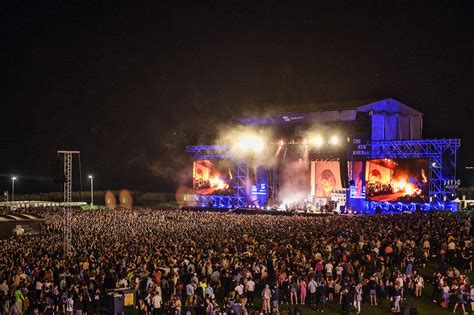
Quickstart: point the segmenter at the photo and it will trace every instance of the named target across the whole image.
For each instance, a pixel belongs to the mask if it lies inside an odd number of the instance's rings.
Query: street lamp
[[[90,204],[92,209],[93,205],[93,181],[94,177],[91,175],[89,175],[88,178],[90,179],[91,187],[91,202]]]
[[[15,180],[18,179],[14,176],[11,178],[12,182],[12,200],[11,200],[13,203],[14,199],[14,188]]]

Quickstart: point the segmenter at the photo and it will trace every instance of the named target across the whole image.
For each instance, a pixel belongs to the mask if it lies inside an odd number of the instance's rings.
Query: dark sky
[[[445,1],[445,6],[421,5],[416,7],[413,2],[383,1],[367,4],[357,1],[358,7],[320,7],[313,2],[289,1],[291,6],[275,1],[238,2],[234,1],[195,1],[195,5],[177,5],[178,1],[155,1],[153,6],[123,6],[111,1],[106,4],[96,1],[15,1],[8,7],[2,4],[1,16],[4,32],[2,48],[4,55],[1,121],[0,190],[8,189],[10,173],[19,176],[17,192],[59,190],[50,184],[51,163],[57,149],[80,149],[83,175],[93,171],[98,189],[121,188],[161,191],[174,191],[172,167],[182,166],[186,159],[185,146],[196,143],[215,133],[215,122],[228,122],[234,114],[271,110],[270,104],[291,104],[385,98],[392,97],[424,113],[424,137],[459,137],[463,140],[459,171],[467,164],[473,165],[474,68],[473,64],[474,2]]]

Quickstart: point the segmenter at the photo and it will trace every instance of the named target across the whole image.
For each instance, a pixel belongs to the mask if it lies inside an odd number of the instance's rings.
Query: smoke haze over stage
[[[377,209],[393,212],[435,209],[454,210],[458,207],[453,201],[456,197],[454,187],[448,187],[444,182],[456,180],[456,155],[461,143],[458,139],[434,140],[422,138],[423,114],[394,99],[385,99],[365,104],[359,104],[355,107],[323,112],[293,113],[251,118],[242,116],[236,119],[241,125],[222,131],[218,138],[217,145],[188,147],[188,152],[194,155],[194,179],[198,178],[198,186],[203,177],[207,178],[202,190],[195,190],[194,196],[188,196],[188,204],[194,206],[225,208],[239,208],[246,207],[319,212],[330,209],[338,212],[353,211],[361,213],[372,213]],[[233,167],[217,171],[211,165],[232,159]],[[207,160],[204,168],[202,160]],[[197,165],[200,173],[196,175]]]

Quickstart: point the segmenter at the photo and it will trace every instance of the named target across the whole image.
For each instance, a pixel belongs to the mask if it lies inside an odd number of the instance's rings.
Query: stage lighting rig
[[[330,144],[335,145],[339,144],[339,138],[335,135],[334,135],[330,137],[329,142]]]
[[[260,136],[256,134],[242,134],[237,140],[237,148],[242,151],[247,151],[257,153],[263,151],[265,143],[263,138]]]
[[[316,135],[312,140],[312,144],[316,146],[317,147],[321,147],[324,143],[324,141],[321,135]]]

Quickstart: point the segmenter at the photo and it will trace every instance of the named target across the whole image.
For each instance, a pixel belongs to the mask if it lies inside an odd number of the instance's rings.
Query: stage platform
[[[192,207],[186,207],[181,209],[186,211],[203,212],[208,212],[231,213],[238,214],[261,215],[286,216],[327,216],[340,215],[336,213],[317,213],[311,212],[289,211],[267,210],[262,209],[248,208],[237,208],[233,209],[219,208],[214,208]]]
[[[24,231],[24,235],[36,235],[41,233],[41,227],[44,222],[44,218],[38,215],[29,213],[10,213],[6,214],[0,214],[0,239],[5,239],[13,236],[13,231],[19,224]]]

